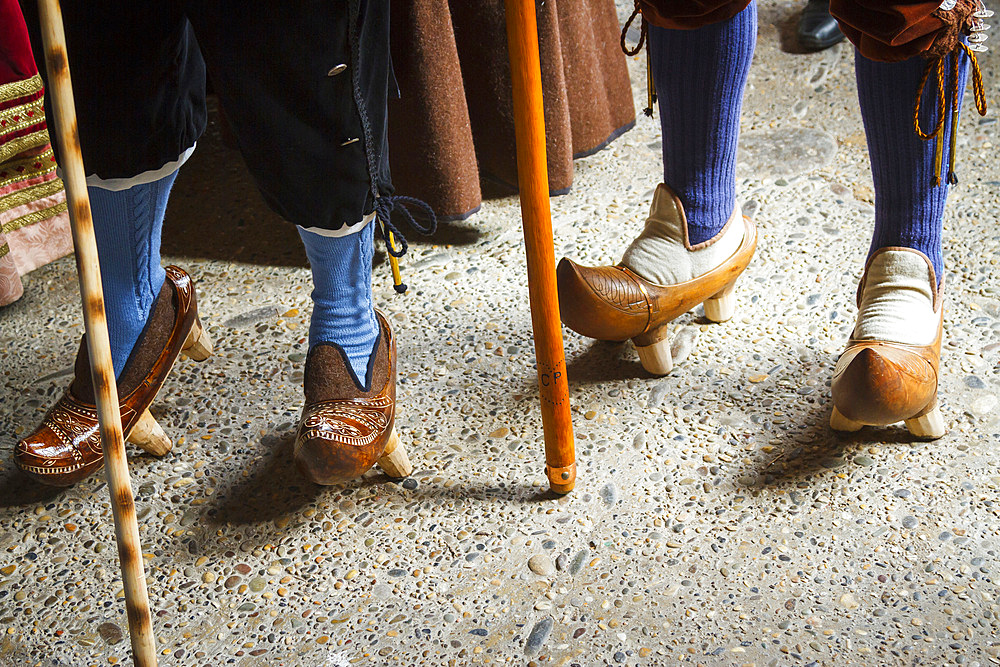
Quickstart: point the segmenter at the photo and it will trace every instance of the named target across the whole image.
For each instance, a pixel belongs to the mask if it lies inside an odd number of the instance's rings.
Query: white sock
[[[881,249],[870,259],[863,282],[859,305],[858,317],[853,337],[859,340],[875,340],[916,345],[926,345],[932,343],[938,332],[939,314],[934,311],[935,304],[936,280],[930,262],[923,253],[910,249]]]
[[[642,232],[625,251],[620,263],[648,281],[660,285],[671,285],[687,281],[700,276],[720,265],[737,251],[743,240],[745,229],[738,209],[735,210],[723,230],[710,240],[690,249],[686,244],[687,236],[686,221],[681,202],[665,184],[660,184],[655,191],[650,214]]]

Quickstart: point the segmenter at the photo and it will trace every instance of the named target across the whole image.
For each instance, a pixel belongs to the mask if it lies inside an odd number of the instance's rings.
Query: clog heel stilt
[[[706,318],[714,322],[719,323],[727,321],[732,318],[736,310],[736,283],[735,281],[721,291],[705,301],[703,305]]]
[[[383,454],[377,461],[377,466],[389,477],[396,479],[401,479],[407,477],[412,473],[413,467],[409,460],[405,447],[402,444],[394,428],[393,428]]]
[[[186,338],[182,348],[182,352],[191,359],[197,362],[201,362],[207,360],[213,353],[214,349],[210,336],[204,328],[199,319],[196,318],[191,330]]]
[[[126,441],[157,457],[162,457],[171,451],[173,443],[147,409],[140,416],[132,428]]]

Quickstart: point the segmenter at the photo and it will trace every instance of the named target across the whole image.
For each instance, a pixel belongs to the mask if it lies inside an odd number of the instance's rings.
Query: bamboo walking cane
[[[145,577],[141,555],[137,520],[124,447],[117,388],[113,371],[96,242],[80,147],[61,10],[57,0],[38,0],[51,99],[55,113],[54,123],[66,188],[83,305],[86,336],[99,423],[126,600],[126,606],[134,663],[140,667],[155,667],[157,663]]]
[[[527,265],[529,297],[537,363],[546,455],[546,471],[552,491],[562,494],[570,492],[575,485],[576,471],[574,444],[563,343],[556,285],[554,250],[549,199],[540,61],[534,0],[505,0],[507,34],[511,68],[519,186]]]

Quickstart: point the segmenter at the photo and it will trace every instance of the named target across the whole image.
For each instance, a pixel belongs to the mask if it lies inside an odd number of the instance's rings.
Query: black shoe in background
[[[809,0],[799,19],[797,33],[799,44],[804,48],[810,50],[824,50],[845,39],[836,20],[829,13],[829,0]]]

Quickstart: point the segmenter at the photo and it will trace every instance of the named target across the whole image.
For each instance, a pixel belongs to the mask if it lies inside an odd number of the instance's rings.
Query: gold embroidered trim
[[[41,76],[37,74],[28,79],[8,83],[0,85],[0,101],[15,99],[36,93],[42,90],[44,86]]]
[[[19,190],[6,196],[0,198],[0,212],[7,211],[30,202],[40,200],[55,194],[63,190],[63,184],[61,179],[57,179]]]
[[[10,249],[9,248],[9,244],[5,242],[1,247],[0,245],[0,258],[2,258],[8,254]]]
[[[19,167],[32,168],[35,162],[42,162],[44,167],[46,162],[55,166],[53,147],[50,145],[43,151],[39,153],[31,155],[19,155],[7,162],[0,165],[0,171],[9,171],[18,169]],[[45,129],[39,133],[49,134]]]
[[[57,165],[53,158],[53,151],[51,146],[40,154],[12,160],[6,163],[0,163],[0,173],[7,173],[7,177],[0,177],[0,189],[13,183],[42,176],[55,171]],[[36,163],[41,163],[42,167],[35,167]]]
[[[68,204],[64,201],[57,205],[43,210],[33,212],[4,224],[0,231],[6,234],[51,218],[59,214],[68,210]]]
[[[0,110],[0,133],[5,134],[15,132],[30,126],[45,122],[44,107],[43,97],[38,99],[23,105],[16,106],[6,109]],[[3,124],[5,120],[9,122]]]
[[[18,137],[13,139],[4,144],[0,145],[0,163],[6,162],[15,156],[29,149],[44,145],[49,142],[48,132],[44,130]]]

